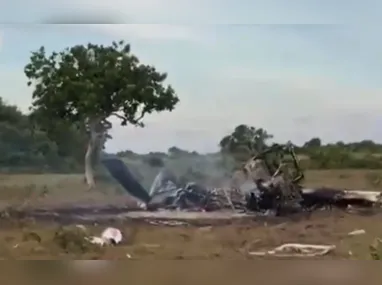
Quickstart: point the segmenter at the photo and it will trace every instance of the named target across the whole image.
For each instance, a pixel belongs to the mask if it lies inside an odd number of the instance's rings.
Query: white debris
[[[121,242],[123,238],[122,234],[120,230],[112,227],[108,227],[102,232],[101,237],[101,238],[109,243],[117,244],[121,243]]]
[[[83,225],[79,224],[78,223],[75,227],[79,229],[84,231],[85,233],[87,230],[87,228]]]
[[[123,238],[122,234],[120,230],[112,227],[107,227],[102,233],[100,237],[94,236],[87,238],[86,239],[90,242],[101,246],[113,244],[115,245],[120,244]]]
[[[366,234],[366,231],[363,229],[358,229],[356,230],[355,230],[351,232],[348,233],[349,236],[354,236]]]
[[[260,256],[265,256],[286,257],[309,257],[322,256],[327,254],[334,250],[337,247],[334,245],[315,245],[305,244],[292,243],[288,244],[285,244],[268,251],[249,252],[249,255]]]
[[[95,244],[102,246],[104,246],[106,242],[105,240],[100,237],[93,236],[89,238],[86,238],[90,243]]]
[[[154,225],[158,225],[175,226],[183,226],[188,225],[188,223],[180,221],[172,221],[156,220],[157,221],[151,220],[145,220],[150,224]]]
[[[147,204],[143,202],[137,201],[137,207],[142,210],[146,211],[147,209]]]

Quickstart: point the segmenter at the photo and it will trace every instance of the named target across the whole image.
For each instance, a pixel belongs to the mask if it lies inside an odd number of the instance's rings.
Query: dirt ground
[[[62,230],[58,224],[38,222],[32,219],[17,220],[7,217],[6,210],[11,205],[16,208],[20,208],[48,205],[53,206],[78,203],[123,205],[129,201],[116,187],[103,188],[100,185],[98,190],[87,191],[83,185],[80,176],[56,175],[2,175],[0,179],[0,202],[3,209],[0,225],[0,258],[4,260],[13,259],[33,260],[62,259],[153,260],[257,260],[262,258],[251,256],[250,251],[269,250],[285,243],[299,243],[333,245],[337,246],[334,251],[321,259],[328,260],[371,260],[370,247],[378,237],[382,237],[382,214],[350,214],[339,210],[316,212],[310,216],[267,220],[254,218],[250,220],[215,224],[173,226],[157,225],[129,220],[117,222],[111,225],[121,229],[125,239],[121,245],[101,248],[80,244],[82,240],[63,246],[55,237]],[[338,170],[340,171],[312,171],[307,173],[307,186],[330,186],[351,189],[382,189],[378,179],[382,176],[382,171]],[[93,225],[86,227],[90,234],[99,234],[105,226]],[[348,233],[362,228],[366,233],[356,236],[349,236]]]
[[[293,218],[253,219],[244,221],[216,222],[200,222],[178,226],[154,225],[146,221],[127,221],[108,224],[120,228],[125,238],[121,245],[99,248],[82,244],[82,240],[75,240],[72,245],[64,246],[55,237],[63,228],[56,224],[41,224],[30,220],[16,221],[3,221],[0,233],[0,259],[92,259],[125,260],[129,259],[150,260],[254,260],[263,258],[251,256],[250,252],[268,250],[286,243],[295,243],[329,245],[335,245],[337,249],[323,258],[327,260],[371,260],[369,247],[378,237],[382,237],[381,214],[350,214],[336,209],[331,212],[325,211]],[[106,226],[86,226],[89,234],[98,236]],[[353,236],[348,236],[351,231],[364,229],[364,234]],[[77,232],[78,228],[71,226],[66,226],[64,231]]]

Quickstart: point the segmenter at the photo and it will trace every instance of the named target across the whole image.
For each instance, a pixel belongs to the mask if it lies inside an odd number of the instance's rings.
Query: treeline
[[[24,114],[14,106],[5,103],[0,96],[0,172],[83,172],[83,158],[87,143],[87,133],[71,126],[66,125],[62,122],[51,122],[54,128],[46,130],[31,120],[31,116]],[[320,138],[313,138],[302,145],[296,145],[295,150],[303,167],[310,169],[329,169],[362,168],[373,169],[382,168],[382,144],[367,140],[350,143],[340,142],[328,144],[323,144]],[[200,154],[195,151],[184,150],[176,146],[169,148],[167,152],[151,152],[147,154],[138,154],[128,150],[118,152],[117,155],[130,161],[137,160],[153,167],[163,167],[169,159],[181,161],[197,157],[216,157],[228,154],[240,161],[247,159],[256,152],[260,151],[272,144],[268,141],[273,137],[263,129],[240,125],[229,135],[223,138],[219,143],[220,152],[208,154]]]
[[[301,163],[305,168],[320,169],[339,169],[343,168],[364,169],[375,169],[382,168],[382,144],[379,144],[370,140],[364,140],[359,142],[345,143],[341,141],[333,144],[322,144],[320,138],[313,138],[301,147],[296,147],[296,153],[300,154],[300,159]]]
[[[68,126],[64,126],[63,123],[57,122],[56,127],[53,132],[48,132],[32,122],[31,117],[22,113],[17,107],[5,103],[0,96],[0,168],[1,172],[26,172],[30,173],[41,172],[73,172],[82,171],[82,161],[83,155],[86,145],[85,135]]]
[[[302,166],[309,169],[333,169],[356,168],[364,168],[371,169],[382,168],[382,145],[370,140],[365,140],[358,142],[353,142],[349,143],[341,142],[327,144],[323,144],[320,138],[315,137],[311,139],[302,145],[295,145],[295,151],[299,159]],[[247,159],[253,155],[264,150],[272,144],[273,135],[269,133],[264,129],[246,125],[239,125],[234,129],[232,133],[222,138],[219,144],[222,153],[233,155],[240,162]]]
[[[296,153],[302,167],[306,169],[375,169],[382,168],[382,145],[374,144],[379,147],[378,151],[367,148],[365,148],[363,142],[357,143],[341,144],[332,144],[322,145],[319,147],[302,147],[296,146]],[[216,156],[220,153],[200,154],[195,151],[191,152],[184,150],[176,154],[169,152],[151,152],[147,154],[138,154],[128,150],[127,151],[123,151],[116,153],[119,157],[131,160],[140,160],[153,167],[163,167],[168,159],[185,159],[197,156]]]
[[[313,138],[302,145],[295,145],[295,151],[302,167],[306,169],[375,169],[382,168],[382,144],[377,143],[370,140],[366,140],[348,143],[342,142],[323,144],[320,138]],[[252,142],[239,140],[251,138],[251,136],[241,136],[241,138],[233,133],[229,136],[225,137],[221,140],[220,145],[221,149],[219,153],[204,154],[200,154],[195,151],[182,150],[176,146],[169,148],[167,152],[151,152],[147,154],[138,154],[128,150],[117,153],[120,157],[132,160],[140,160],[153,167],[163,166],[168,159],[189,159],[196,156],[231,156],[234,158],[230,163],[236,163],[237,167],[257,152],[263,150],[272,144],[266,141],[273,137],[260,128],[261,137],[252,136],[258,141]],[[230,136],[235,145],[228,142]],[[236,167],[233,165],[229,165],[228,168]]]

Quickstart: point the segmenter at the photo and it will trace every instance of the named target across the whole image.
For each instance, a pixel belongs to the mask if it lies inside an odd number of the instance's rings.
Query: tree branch
[[[114,112],[115,113],[110,114],[113,115],[120,119],[124,121],[128,120],[127,119],[126,117]]]
[[[143,123],[138,122],[143,118],[146,113],[145,111],[142,111],[140,116],[136,119],[134,121],[138,124],[143,125]]]

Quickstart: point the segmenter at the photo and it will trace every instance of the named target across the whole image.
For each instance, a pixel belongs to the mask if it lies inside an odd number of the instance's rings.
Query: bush
[[[149,155],[148,156],[144,158],[144,162],[147,164],[152,167],[162,167],[164,166],[164,162],[163,159],[157,156],[153,156]]]
[[[62,250],[67,253],[82,254],[89,252],[100,251],[100,247],[96,244],[92,244],[88,239],[88,234],[82,229],[78,227],[74,226],[68,227],[62,227],[57,230],[53,238],[53,242]]]
[[[304,162],[304,167],[312,169],[376,169],[382,168],[382,163],[381,158],[370,155],[360,155],[358,156],[354,153],[349,151],[344,148],[334,147],[327,147],[325,148],[320,148],[312,149],[305,153],[310,158],[308,162]]]
[[[372,243],[369,248],[370,252],[370,257],[371,255],[372,260],[382,260],[382,240],[378,238]]]

